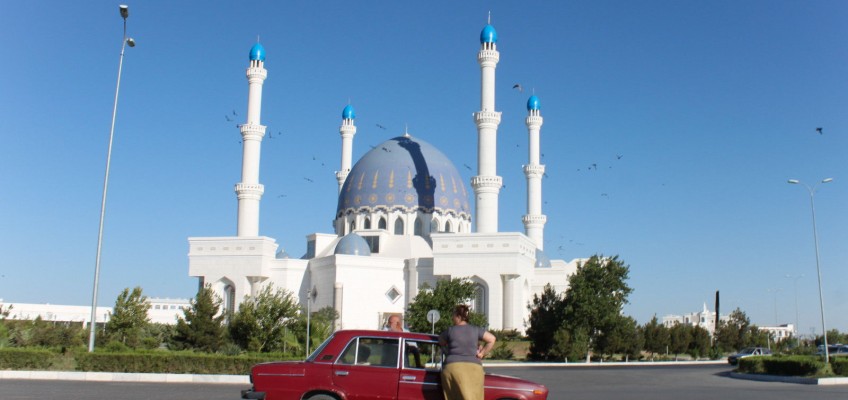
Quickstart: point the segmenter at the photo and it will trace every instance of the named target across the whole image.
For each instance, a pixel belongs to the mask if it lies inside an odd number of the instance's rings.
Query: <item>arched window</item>
[[[364,223],[364,229],[371,229],[371,219],[368,217],[366,217]]]
[[[423,236],[423,223],[421,219],[421,218],[416,217],[415,219],[414,226],[414,235],[419,236]]]
[[[452,232],[452,228],[450,220],[449,222],[448,220],[445,224],[444,232]]]
[[[486,315],[486,291],[483,285],[479,283],[475,285],[474,294],[472,300],[472,309],[477,313]]]
[[[383,229],[383,230],[387,229],[387,222],[385,218],[386,217],[380,217],[378,224],[378,229]]]
[[[394,229],[394,234],[397,235],[403,235],[404,233],[404,225],[403,221],[401,217],[399,217],[395,220]]]
[[[351,221],[350,225],[350,229],[348,233],[350,233],[354,232],[356,228],[356,224],[355,221]]]
[[[224,309],[228,315],[233,315],[235,311],[235,289],[233,285],[227,284],[224,288]]]

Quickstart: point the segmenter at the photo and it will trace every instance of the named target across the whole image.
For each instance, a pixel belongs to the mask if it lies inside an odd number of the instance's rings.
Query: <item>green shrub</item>
[[[57,355],[47,350],[39,349],[0,348],[0,369],[42,370],[48,369],[53,363]]]
[[[232,374],[237,375],[248,374],[252,366],[258,363],[279,360],[279,355],[266,354],[260,355],[231,356],[185,352],[165,352],[150,351],[144,352],[108,353],[107,352],[81,353],[76,355],[77,370],[86,371],[110,372],[155,373],[215,374]]]
[[[512,348],[508,343],[499,341],[494,348],[490,354],[492,359],[503,360],[510,360],[514,358],[514,354]]]
[[[743,373],[758,374],[765,374],[766,372],[763,361],[764,357],[765,358],[769,356],[754,356],[750,357],[745,357],[738,360],[738,371]]]
[[[840,376],[848,376],[848,358],[839,358],[837,359],[831,359],[831,366],[834,374]]]
[[[818,374],[824,368],[825,364],[817,358],[804,356],[790,356],[786,357],[761,357],[765,368],[765,373],[773,375],[790,376],[810,376]]]

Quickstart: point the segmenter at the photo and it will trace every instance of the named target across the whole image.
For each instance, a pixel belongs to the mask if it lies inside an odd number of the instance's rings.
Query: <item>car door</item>
[[[418,341],[404,340],[403,344],[402,361],[398,385],[398,399],[403,400],[423,399],[428,400],[442,400],[441,377],[442,354],[441,348],[436,341]]]
[[[380,338],[358,337],[350,342],[334,365],[333,378],[334,385],[344,392],[348,400],[383,399],[396,399],[398,388],[398,380],[399,368],[398,364],[399,340],[395,338]]]

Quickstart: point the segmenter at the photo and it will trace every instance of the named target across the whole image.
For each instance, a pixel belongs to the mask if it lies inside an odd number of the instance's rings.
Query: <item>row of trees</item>
[[[240,305],[238,310],[230,315],[221,311],[221,301],[208,286],[201,289],[175,325],[154,324],[150,322],[147,313],[150,306],[140,287],[124,289],[118,297],[109,320],[96,335],[97,348],[105,348],[109,350],[169,348],[175,350],[192,350],[233,354],[244,352],[275,352],[301,356],[305,351],[307,324],[306,314],[292,294],[288,291],[267,286],[255,297],[247,298]],[[79,323],[50,322],[37,319],[32,321],[20,320],[12,321],[5,319],[10,309],[0,309],[0,346],[69,348],[83,346],[87,339],[88,331]],[[336,312],[329,307],[312,313],[309,323],[309,335],[311,344],[321,343],[332,331],[333,320],[337,318]]]
[[[728,320],[720,323],[713,336],[705,328],[684,324],[676,324],[667,328],[655,318],[641,326],[632,318],[621,313],[632,290],[627,284],[630,267],[617,257],[604,257],[597,254],[579,265],[575,274],[569,278],[569,288],[563,293],[558,293],[548,284],[540,295],[535,295],[528,307],[529,315],[527,335],[531,343],[528,358],[536,360],[576,360],[591,356],[608,359],[614,355],[622,355],[626,358],[654,357],[658,354],[677,355],[686,354],[694,358],[715,357],[750,346],[773,346],[768,333],[757,328],[740,309],[733,310]],[[785,347],[792,342],[785,341],[776,345]],[[829,339],[838,332],[828,332]]]

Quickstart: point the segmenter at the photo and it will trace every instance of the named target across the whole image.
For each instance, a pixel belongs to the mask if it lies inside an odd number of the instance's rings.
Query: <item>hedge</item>
[[[818,357],[806,356],[756,356],[754,357],[746,357],[739,360],[739,364],[738,371],[743,373],[776,375],[783,376],[809,376],[826,375],[830,372],[825,367],[824,361]],[[848,358],[831,358],[830,367],[834,375],[841,376],[848,376]]]
[[[249,374],[251,367],[257,363],[280,360],[279,356],[269,355],[231,356],[210,354],[163,352],[154,352],[110,353],[76,353],[77,370],[84,371],[112,372],[153,373],[215,374],[221,374],[240,375]]]
[[[53,365],[57,355],[53,352],[47,350],[39,349],[5,348],[0,348],[0,369],[25,370],[44,370],[48,369]]]

